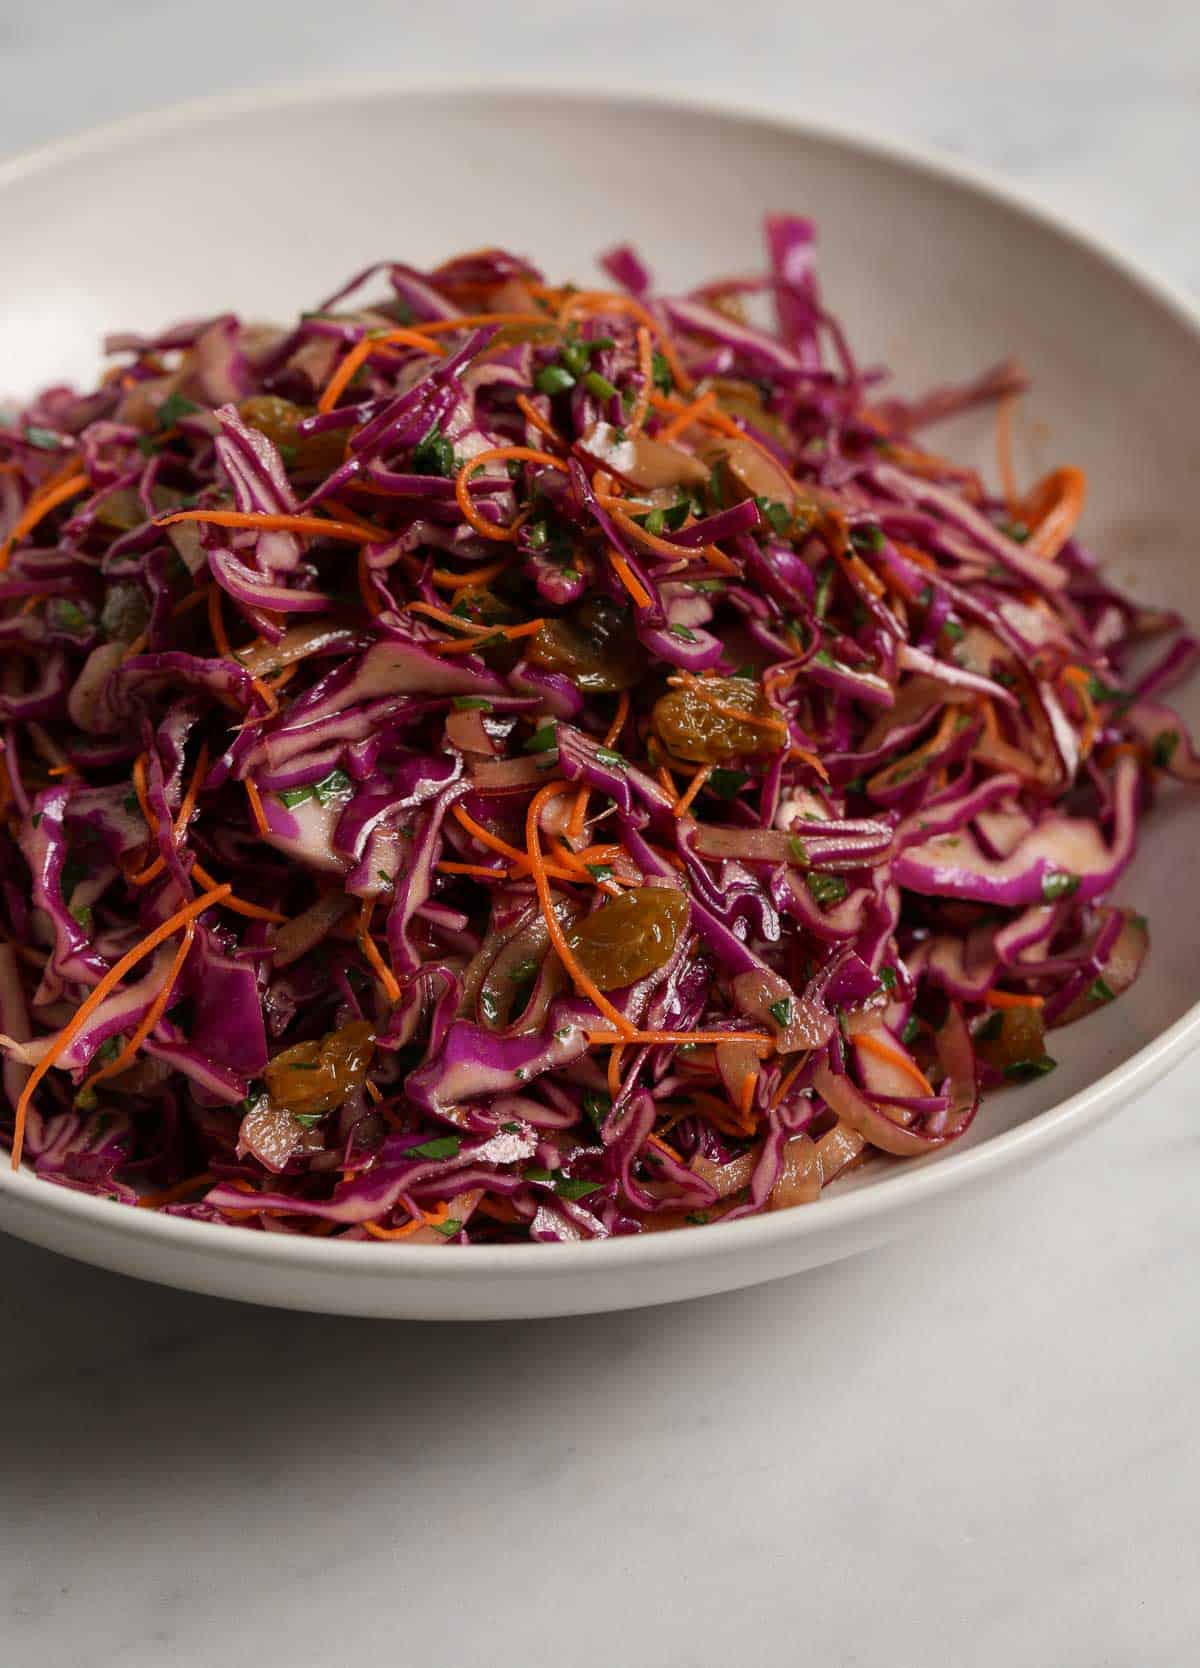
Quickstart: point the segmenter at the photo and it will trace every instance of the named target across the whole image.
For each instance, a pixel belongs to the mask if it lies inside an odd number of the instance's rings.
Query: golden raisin
[[[678,760],[699,764],[717,764],[741,757],[771,755],[786,746],[787,734],[783,721],[773,713],[757,683],[745,678],[708,678],[684,684],[660,698],[651,714],[651,727],[667,753]]]
[[[238,409],[244,422],[266,436],[279,449],[287,467],[298,472],[329,473],[343,461],[345,438],[344,431],[331,430],[303,436],[297,431],[301,421],[313,414],[311,410],[274,395],[259,395],[243,400]]]
[[[1029,1062],[1040,1060],[1045,1054],[1045,1034],[1041,1011],[1035,1007],[1020,1006],[992,1012],[975,1032],[974,1041],[978,1056],[995,1069],[1000,1071]]]
[[[685,893],[671,888],[635,887],[614,898],[577,924],[567,936],[568,945],[576,960],[601,991],[622,988],[646,977],[670,960],[687,919],[689,906]]]
[[[607,598],[590,598],[568,615],[546,621],[532,640],[527,657],[543,669],[565,674],[584,692],[609,693],[627,689],[636,684],[645,668],[645,656],[634,631],[629,614]]]
[[[297,1044],[276,1055],[266,1066],[264,1076],[272,1104],[294,1114],[309,1115],[324,1113],[338,1106],[365,1083],[375,1047],[374,1027],[368,1021],[355,1021],[318,1039]]]

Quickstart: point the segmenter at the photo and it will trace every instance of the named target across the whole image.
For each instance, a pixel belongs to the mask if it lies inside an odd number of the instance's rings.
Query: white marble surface
[[[262,1312],[138,1285],[0,1240],[0,1662],[7,1668],[273,1668],[296,1664],[521,1662],[524,1668],[711,1668],[769,1661],[855,1668],[961,1663],[993,1668],[1180,1668],[1196,1659],[1200,1604],[1195,1578],[1200,1215],[1195,1208],[1197,1067],[1189,1067],[1106,1130],[926,1237],[797,1280],[671,1310],[518,1327],[386,1326]],[[0,153],[150,104],[239,84],[381,67],[601,75],[622,86],[659,76],[888,128],[993,166],[1200,289],[1194,174],[1200,130],[1200,16],[1191,4],[1149,0],[1116,16],[1081,3],[861,3],[844,14],[807,4],[678,0],[641,7],[528,0],[518,11],[465,0],[418,8],[377,0],[151,4],[146,0],[0,0]]]

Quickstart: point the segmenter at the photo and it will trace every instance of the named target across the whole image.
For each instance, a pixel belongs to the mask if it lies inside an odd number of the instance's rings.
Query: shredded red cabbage
[[[46,1180],[168,1213],[277,1232],[457,1243],[599,1239],[803,1204],[872,1151],[919,1156],[961,1136],[985,1090],[1051,1070],[1046,1029],[1096,1013],[1135,979],[1148,945],[1145,922],[1108,901],[1162,776],[1200,776],[1192,741],[1162,694],[1192,669],[1199,649],[1174,615],[1143,609],[1109,585],[1077,535],[1085,482],[1072,468],[1004,496],[924,446],[921,431],[959,409],[1017,398],[1025,380],[1012,366],[915,401],[884,397],[821,302],[808,221],[771,217],[768,274],[663,298],[631,248],[606,257],[619,294],[552,287],[523,259],[482,250],[426,273],[384,262],[284,329],[243,324],[231,314],[108,342],[115,363],[91,392],[51,387],[0,426],[1,1028],[3,1135]]]

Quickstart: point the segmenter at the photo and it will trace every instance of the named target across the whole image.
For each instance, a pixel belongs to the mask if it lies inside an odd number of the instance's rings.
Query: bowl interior
[[[387,256],[427,264],[458,250],[499,242],[531,255],[552,275],[595,280],[594,255],[619,240],[637,243],[666,287],[760,266],[760,218],[768,209],[806,212],[819,224],[822,289],[864,365],[888,364],[905,391],[968,376],[1004,356],[1017,355],[1035,378],[1016,432],[1023,477],[1066,460],[1084,467],[1092,484],[1084,530],[1115,576],[1147,599],[1200,613],[1193,572],[1194,483],[1200,473],[1194,394],[1200,383],[1200,335],[1181,311],[1094,248],[974,183],[855,141],[757,119],[652,103],[518,91],[365,89],[233,101],[122,129],[29,166],[0,168],[0,213],[23,233],[0,244],[0,397],[19,396],[48,381],[93,376],[102,332],[119,327],[152,328],[177,317],[227,307],[267,319],[313,303],[355,269]],[[1112,1009],[1055,1037],[1056,1074],[989,1101],[969,1140],[982,1143],[1095,1082],[1185,1014],[1200,987],[1200,890],[1194,884],[1197,818],[1186,801],[1166,791],[1118,896],[1149,916],[1154,948],[1142,981]],[[991,468],[991,418],[965,419],[935,433],[938,448]],[[866,1170],[854,1186],[890,1188],[903,1167]],[[819,1212],[805,1214],[804,1232],[818,1232]]]

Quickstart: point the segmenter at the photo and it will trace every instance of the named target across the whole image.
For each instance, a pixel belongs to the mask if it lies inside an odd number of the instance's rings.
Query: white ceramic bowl
[[[310,303],[356,267],[392,255],[423,263],[494,241],[531,253],[552,275],[592,277],[594,254],[621,238],[636,242],[668,286],[758,265],[763,211],[804,211],[819,223],[823,289],[865,362],[887,362],[909,390],[964,376],[1011,352],[1035,373],[1036,391],[1022,436],[1026,474],[1067,459],[1085,467],[1093,485],[1085,529],[1118,578],[1147,597],[1200,613],[1195,574],[1195,483],[1200,474],[1200,318],[1194,306],[1136,267],[977,175],[889,143],[724,108],[595,93],[372,82],[222,99],[124,123],[0,166],[0,222],[22,230],[0,246],[0,392],[18,395],[55,378],[95,374],[100,333],[121,325],[146,329],[223,305],[270,318]],[[1154,947],[1142,980],[1115,1007],[1056,1036],[1057,1073],[988,1101],[963,1145],[930,1162],[872,1165],[810,1207],[705,1230],[568,1246],[463,1249],[339,1243],[226,1229],[134,1211],[0,1169],[0,1225],[13,1234],[102,1266],[178,1286],[265,1303],[353,1314],[431,1318],[525,1317],[631,1307],[721,1291],[806,1268],[872,1245],[1046,1155],[1144,1091],[1200,1034],[1200,888],[1195,883],[1200,810],[1171,798],[1147,824],[1139,856],[1120,893],[1149,915]],[[987,419],[939,432],[938,445],[987,465]],[[1013,1231],[1019,1231],[1020,1189],[1012,1188]]]

